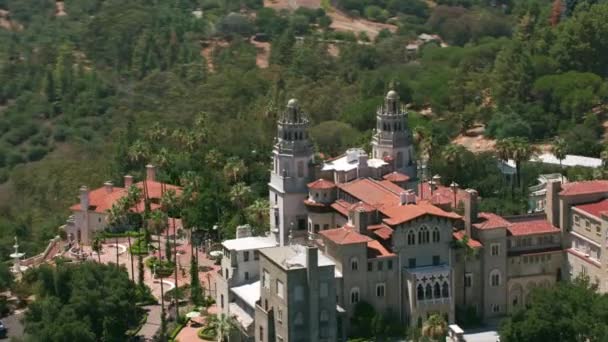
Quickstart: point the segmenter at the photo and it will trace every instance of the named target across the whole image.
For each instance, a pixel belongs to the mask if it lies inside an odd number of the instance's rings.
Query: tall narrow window
[[[436,226],[433,230],[432,235],[432,240],[435,244],[436,243],[440,241],[440,233],[438,228]]]
[[[441,290],[440,286],[438,282],[437,281],[434,285],[433,290],[433,297],[436,298],[440,298],[441,296]]]
[[[424,290],[422,284],[418,284],[417,289],[417,299],[419,300],[423,300],[424,298]]]
[[[432,286],[429,284],[428,283],[425,287],[425,298],[428,299],[432,299]]]
[[[407,242],[408,240],[408,245],[415,245],[415,234],[411,229],[408,233]]]
[[[278,297],[283,298],[284,298],[284,286],[283,282],[277,279],[276,284],[276,293]]]
[[[359,302],[359,288],[355,288],[351,289],[351,304],[355,304]]]
[[[351,270],[356,271],[358,270],[358,259],[356,258],[351,258]]]
[[[449,297],[449,286],[447,282],[444,282],[442,285],[442,297],[446,298]]]

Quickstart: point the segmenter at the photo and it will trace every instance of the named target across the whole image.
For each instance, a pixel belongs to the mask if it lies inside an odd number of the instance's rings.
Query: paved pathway
[[[138,334],[139,336],[143,337],[144,341],[152,341],[153,337],[160,328],[161,322],[161,305],[151,305],[143,307],[148,311],[148,315],[146,323],[143,325]]]
[[[20,320],[23,316],[23,311],[6,317],[1,319],[7,329],[8,334],[7,336],[9,339],[13,337],[22,338],[24,333],[24,329],[23,325]]]

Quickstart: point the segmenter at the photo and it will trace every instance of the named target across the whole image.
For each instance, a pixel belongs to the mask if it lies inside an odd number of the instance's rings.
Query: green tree
[[[220,342],[224,341],[236,327],[236,322],[233,318],[224,314],[220,314],[219,316],[215,315],[210,317],[210,321],[208,325],[214,328],[217,334],[217,341]]]
[[[91,246],[93,251],[96,252],[96,253],[98,257],[98,262],[101,263],[101,259],[102,245],[102,238],[98,235],[96,235],[93,240]]]
[[[587,277],[579,277],[570,282],[560,282],[550,288],[536,288],[531,295],[531,301],[524,310],[519,310],[502,322],[499,332],[501,341],[509,342],[554,341],[558,342],[567,341],[605,341],[608,337],[608,330],[605,323],[608,319],[608,296],[597,293],[597,284],[592,284]]]
[[[551,150],[554,156],[559,160],[560,168],[560,172],[562,175],[562,183],[563,181],[563,175],[564,171],[562,167],[562,161],[565,159],[567,151],[567,146],[566,141],[562,138],[558,137],[554,139],[554,141]]]
[[[527,98],[532,84],[533,76],[532,64],[528,53],[521,42],[516,41],[506,46],[499,52],[496,58],[493,71],[494,82],[493,95],[499,104],[507,104],[512,101],[522,101]]]
[[[437,314],[433,314],[423,323],[422,330],[422,335],[427,337],[434,341],[438,341],[446,336],[447,332],[447,323],[441,315]]]

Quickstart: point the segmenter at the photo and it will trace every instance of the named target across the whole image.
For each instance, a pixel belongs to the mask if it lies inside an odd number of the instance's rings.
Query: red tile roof
[[[483,246],[480,242],[470,237],[468,239],[467,245],[472,248],[479,248]],[[458,240],[462,240],[463,239],[465,235],[465,231],[463,230],[458,231],[453,233],[453,237]]]
[[[569,196],[587,194],[597,193],[608,192],[608,180],[594,180],[590,181],[573,182],[562,184],[562,190],[559,194],[562,196]]]
[[[573,206],[577,209],[594,216],[598,218],[601,218],[601,213],[604,212],[608,211],[608,199],[604,199],[597,202]]]
[[[315,189],[319,190],[335,188],[336,187],[335,183],[332,182],[321,178],[313,182],[307,184],[308,188],[311,189]]]
[[[388,217],[383,221],[389,225],[396,225],[426,215],[430,215],[454,219],[458,219],[461,217],[455,213],[447,212],[425,201],[421,201],[416,204],[406,205],[401,205],[399,194],[405,190],[392,183],[385,180],[377,182],[366,178],[361,178],[350,182],[338,185],[340,189],[355,198],[375,208]],[[332,205],[333,208],[340,212],[341,207]]]
[[[386,180],[393,182],[406,182],[410,180],[410,178],[409,176],[399,172],[395,171],[394,172],[387,174],[383,176],[383,179]]]
[[[489,213],[483,212],[478,215],[480,219],[479,222],[472,224],[477,228],[482,230],[487,229],[507,228],[512,224],[502,217],[493,213]]]
[[[367,254],[368,258],[390,257],[395,256],[395,253],[390,252],[390,251],[379,242],[375,240],[374,240],[367,242]]]
[[[458,219],[462,216],[452,212],[447,212],[425,201],[422,201],[415,204],[394,206],[383,210],[383,213],[389,217],[383,220],[383,221],[389,225],[396,225],[427,215],[436,216],[451,219]]]
[[[359,233],[349,226],[344,226],[344,227],[332,229],[323,230],[318,233],[323,236],[323,237],[335,243],[341,245],[350,244],[365,243],[373,240],[369,237]]]
[[[326,207],[326,205],[322,203],[309,200],[310,199],[306,199],[305,201],[304,199],[304,204],[308,206],[317,207]]]
[[[446,186],[438,185],[436,187],[431,193],[431,186],[428,181],[418,184],[418,198],[423,200],[427,200],[434,204],[439,205],[449,204],[451,207],[454,206],[454,194],[451,188]],[[468,195],[466,191],[462,189],[458,189],[456,193],[456,207],[460,202],[464,202]]]
[[[340,199],[331,204],[332,208],[342,215],[346,217],[348,217],[348,208],[349,210],[351,204],[343,200]]]
[[[380,224],[376,225],[372,225],[368,226],[368,229],[371,233],[384,240],[387,240],[391,238],[393,231],[393,229],[388,226],[384,224]]]
[[[515,236],[533,235],[538,234],[558,233],[560,230],[554,226],[545,219],[533,219],[529,220],[514,222],[507,228],[510,235]]]
[[[126,194],[126,190],[123,188],[114,186],[112,192],[108,192],[105,186],[89,191],[89,210],[99,213],[106,213],[112,206],[112,205]],[[162,195],[162,183],[154,181],[145,181],[146,188],[148,192],[148,197],[154,199],[160,199]],[[182,188],[174,185],[165,184],[165,190],[174,190],[178,196],[182,194]],[[142,199],[133,209],[137,212],[143,212],[145,209],[144,201]],[[71,206],[69,210],[76,211],[80,211],[81,209],[80,203]],[[142,190],[142,195],[143,197],[144,182],[139,182],[134,185]],[[160,205],[152,203],[150,208],[153,210],[160,208]]]
[[[351,211],[355,211],[372,212],[376,210],[376,208],[362,201],[360,201],[356,203],[351,205],[350,206],[348,210]]]

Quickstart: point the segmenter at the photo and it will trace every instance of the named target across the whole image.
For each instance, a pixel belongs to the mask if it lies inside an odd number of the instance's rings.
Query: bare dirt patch
[[[0,9],[0,28],[2,28],[13,31],[19,31],[23,29],[23,25],[22,25],[11,19],[9,11],[3,10]]]
[[[67,14],[65,10],[65,3],[62,1],[56,1],[56,11],[55,15],[58,17],[67,16]]]
[[[256,64],[258,68],[268,68],[271,48],[271,44],[268,42],[260,42],[256,41],[252,38],[249,42],[255,47],[257,52],[256,57]]]
[[[358,34],[361,32],[365,32],[370,39],[374,40],[381,30],[386,29],[392,32],[396,32],[397,26],[389,24],[379,23],[360,18],[353,18],[348,16],[344,13],[336,9],[335,9],[328,13],[332,20],[331,28],[337,31],[354,32],[352,33]]]
[[[329,43],[328,45],[327,43],[327,51],[330,56],[334,57],[338,57],[340,53],[340,49],[338,45],[333,43]]]
[[[202,47],[201,51],[201,55],[205,58],[209,72],[214,72],[213,53],[217,47],[225,47],[229,45],[228,42],[221,40],[207,40],[201,42]]]

